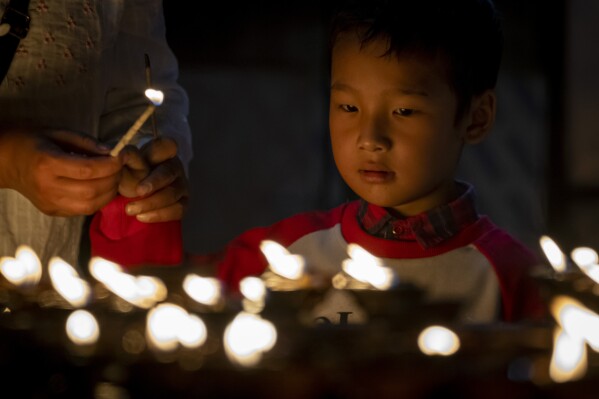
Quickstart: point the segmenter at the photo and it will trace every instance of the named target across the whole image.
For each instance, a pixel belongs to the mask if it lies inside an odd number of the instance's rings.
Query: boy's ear
[[[470,124],[466,127],[465,142],[469,144],[475,144],[483,140],[492,128],[494,124],[496,113],[496,96],[494,90],[487,90],[482,94],[474,98],[472,102],[469,114]]]

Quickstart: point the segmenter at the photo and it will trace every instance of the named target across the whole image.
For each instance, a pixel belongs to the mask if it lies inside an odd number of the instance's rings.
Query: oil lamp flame
[[[596,283],[599,283],[599,257],[596,251],[591,248],[587,247],[578,247],[573,249],[571,253],[571,257],[574,263],[590,278]]]
[[[78,345],[90,345],[96,343],[99,337],[99,326],[95,317],[90,312],[80,309],[71,313],[68,318],[66,324],[66,331],[67,335],[72,342]]]
[[[583,267],[587,265],[597,264],[599,261],[599,256],[595,250],[591,248],[587,247],[577,247],[572,250],[571,255],[572,259],[578,266]]]
[[[40,281],[42,273],[42,267],[39,258],[31,248],[25,245],[21,245],[17,249],[14,257],[4,257],[0,258],[0,271],[8,281],[17,286],[30,286],[35,285]]]
[[[564,330],[558,326],[554,332],[554,341],[553,350],[550,362],[549,371],[550,378],[555,382],[559,383],[576,380],[581,378],[586,374],[587,368],[587,353],[586,346],[583,341],[571,336]]]
[[[430,356],[435,355],[447,356],[452,355],[457,352],[460,346],[460,341],[457,335],[448,328],[440,326],[429,326],[421,332],[418,338],[418,346],[423,353]]]
[[[264,283],[260,278],[256,277],[244,277],[240,282],[240,291],[246,299],[256,302],[264,301],[266,294],[266,287]]]
[[[89,266],[91,275],[104,285],[112,292],[128,302],[141,308],[147,309],[166,298],[167,294],[167,288],[159,278],[151,276],[134,276],[123,272],[121,267],[115,263],[99,257],[95,257],[90,260]]]
[[[388,289],[392,286],[395,279],[395,274],[393,270],[382,265],[382,261],[378,258],[374,256],[357,244],[351,242],[346,249],[351,259],[347,259],[342,262],[342,269],[349,275],[355,279],[364,283],[367,283],[380,290],[384,290]]]
[[[546,257],[553,268],[556,272],[560,273],[565,271],[566,267],[566,257],[560,248],[553,239],[548,236],[544,235],[540,239],[540,244],[544,252]]]
[[[263,353],[272,349],[276,343],[277,337],[277,332],[275,326],[267,320],[263,319],[259,315],[245,312],[240,312],[226,328],[224,332],[224,345],[225,351],[229,359],[233,362],[246,367],[250,367],[255,365],[262,359]]]
[[[599,351],[599,315],[587,308],[579,301],[570,297],[561,295],[554,298],[550,304],[550,310],[554,318],[565,332],[573,339],[588,343],[591,348],[595,351]]]
[[[88,303],[91,295],[91,290],[89,285],[85,280],[81,279],[75,269],[61,258],[55,256],[50,259],[48,269],[50,278],[53,286],[58,293],[74,307],[80,307]]]
[[[177,305],[169,303],[162,303],[151,309],[148,313],[146,323],[146,334],[150,345],[154,348],[163,351],[172,351],[176,349],[179,344],[189,348],[197,348],[205,343],[207,336],[207,330],[205,324],[198,316],[189,314],[186,310]]]
[[[184,291],[194,300],[199,303],[210,306],[216,305],[222,299],[222,285],[218,279],[214,278],[204,277],[194,274],[189,274],[184,279],[183,286]]]
[[[242,279],[239,284],[240,291],[244,298],[242,302],[243,308],[246,312],[254,313],[258,313],[264,309],[267,292],[266,286],[263,280],[257,277],[248,276]]]
[[[297,280],[301,278],[304,272],[305,266],[305,261],[303,257],[299,255],[292,254],[285,248],[279,244],[271,240],[264,240],[259,247],[267,259],[269,264],[269,268],[275,273],[288,279]]]

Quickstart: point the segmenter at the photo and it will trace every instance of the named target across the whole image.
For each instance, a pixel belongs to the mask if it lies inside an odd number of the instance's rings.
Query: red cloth
[[[91,256],[98,256],[114,262],[125,268],[146,265],[177,265],[181,263],[183,258],[183,251],[181,221],[174,221],[154,223],[144,223],[139,221],[133,216],[126,215],[125,206],[136,198],[117,197],[94,215],[90,226]]]
[[[244,232],[227,245],[225,255],[217,265],[218,275],[232,290],[237,290],[240,279],[250,275],[261,275],[269,264],[260,249],[260,243],[266,239],[273,240],[293,252],[306,257],[307,266],[330,273],[340,269],[340,262],[347,257],[346,248],[348,243],[356,243],[375,256],[388,259],[407,260],[428,259],[431,265],[438,256],[460,248],[473,246],[488,260],[497,277],[501,295],[502,321],[544,320],[548,315],[547,305],[531,275],[532,269],[541,263],[537,257],[521,243],[494,224],[488,217],[483,216],[468,226],[460,228],[456,234],[431,247],[423,247],[416,238],[410,240],[386,239],[374,236],[365,231],[359,221],[360,201],[356,200],[327,211],[304,212],[281,220],[270,226],[253,228]],[[422,262],[423,267],[427,267],[427,262]]]

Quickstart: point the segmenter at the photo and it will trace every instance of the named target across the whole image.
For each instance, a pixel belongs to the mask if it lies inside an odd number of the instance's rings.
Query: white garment
[[[88,133],[105,142],[116,142],[147,107],[148,101],[144,95],[146,87],[144,53],[148,54],[151,61],[153,87],[162,90],[165,95],[164,103],[156,109],[156,120],[159,132],[176,140],[179,146],[179,154],[186,168],[192,156],[190,130],[186,117],[188,113],[188,96],[178,84],[178,63],[166,41],[162,0],[31,0],[29,8],[31,20],[29,35],[22,40],[5,79],[0,86],[0,126],[17,123],[29,126],[59,128]],[[42,214],[25,198],[14,190],[0,189],[0,256],[13,255],[20,244],[30,245],[46,265],[51,256],[58,255],[73,265],[77,262],[83,217],[52,217]],[[7,0],[0,0],[0,16],[4,13]],[[136,137],[151,133],[145,126]]]

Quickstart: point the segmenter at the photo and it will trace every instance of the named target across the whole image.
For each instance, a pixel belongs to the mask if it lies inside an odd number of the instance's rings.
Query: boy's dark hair
[[[357,34],[363,45],[375,40],[381,39],[389,41],[389,48],[385,55],[415,54],[433,57],[440,55],[445,62],[448,80],[456,94],[458,102],[456,121],[462,117],[469,107],[473,96],[495,87],[503,50],[503,34],[499,17],[492,0],[349,0],[338,3],[332,19],[330,45],[332,49],[340,35],[346,33]]]

